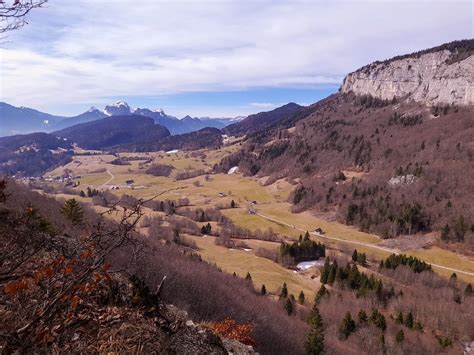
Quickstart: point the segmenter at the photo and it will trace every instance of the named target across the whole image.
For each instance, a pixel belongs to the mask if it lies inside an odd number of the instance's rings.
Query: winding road
[[[395,254],[400,254],[397,250],[389,248],[383,247],[378,246],[370,243],[367,243],[338,238],[336,237],[330,237],[319,233],[313,232],[309,233],[318,237],[350,244],[359,245],[370,248],[376,249]],[[287,223],[256,212],[255,215],[267,220],[302,232],[306,232],[307,231],[296,226]],[[438,264],[430,263],[433,267],[446,270],[471,276],[474,276],[474,272],[470,272],[448,267],[444,266]]]

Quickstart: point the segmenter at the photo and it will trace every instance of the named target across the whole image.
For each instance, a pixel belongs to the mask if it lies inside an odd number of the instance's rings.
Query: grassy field
[[[255,255],[252,251],[234,250],[215,245],[213,237],[202,237],[186,236],[196,242],[200,253],[203,258],[210,263],[214,263],[223,270],[229,273],[235,273],[241,277],[245,277],[248,271],[251,274],[253,283],[256,289],[260,290],[262,284],[264,284],[269,292],[277,293],[282,284],[286,282],[288,287],[289,293],[293,293],[296,298],[302,289],[307,297],[313,298],[320,285],[318,279],[313,280],[306,276],[300,275],[279,265],[270,260]]]

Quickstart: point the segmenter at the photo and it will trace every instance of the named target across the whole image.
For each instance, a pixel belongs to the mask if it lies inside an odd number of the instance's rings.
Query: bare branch
[[[26,17],[29,12],[34,9],[42,7],[48,0],[0,0],[0,33],[4,33],[10,31],[18,29],[27,24]]]

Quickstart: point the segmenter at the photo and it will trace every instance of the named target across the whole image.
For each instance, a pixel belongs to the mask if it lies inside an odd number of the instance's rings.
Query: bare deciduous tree
[[[31,10],[38,8],[45,4],[49,0],[0,0],[0,33],[4,33],[10,31],[18,29],[27,24],[26,17]]]

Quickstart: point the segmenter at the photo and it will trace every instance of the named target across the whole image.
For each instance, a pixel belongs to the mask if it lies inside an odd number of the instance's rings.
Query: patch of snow
[[[316,260],[312,261],[307,261],[298,263],[296,267],[297,267],[298,270],[307,270],[311,268],[324,265],[324,260]]]
[[[49,151],[53,154],[58,155],[56,154],[61,154],[68,151],[66,150],[68,149],[65,149],[60,147],[55,150],[49,149]]]
[[[474,341],[470,341],[472,342],[467,342],[463,343],[464,349],[464,354],[470,354],[474,353]]]
[[[244,251],[249,252],[253,250],[250,248],[243,248]]]
[[[233,174],[237,172],[238,172],[238,167],[236,166],[231,168],[230,168],[228,172],[228,174]]]
[[[129,107],[128,103],[122,100],[118,101],[114,104],[110,106],[121,107]]]
[[[174,154],[178,153],[178,149],[174,149],[174,150],[167,151],[166,154]]]

